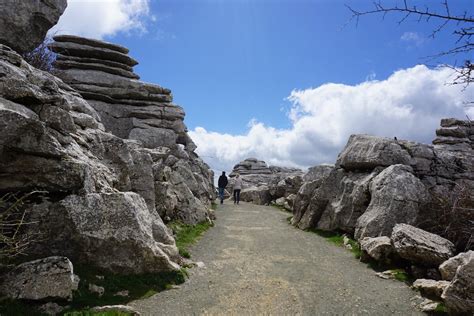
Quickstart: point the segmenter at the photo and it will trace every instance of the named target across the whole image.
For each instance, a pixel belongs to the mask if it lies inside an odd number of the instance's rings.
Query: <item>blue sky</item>
[[[357,99],[360,104],[369,104],[374,94],[383,89],[374,84],[365,90],[359,86],[377,80],[391,87],[386,88],[394,107],[409,107],[410,112],[399,120],[407,121],[433,114],[422,129],[411,122],[403,136],[428,143],[441,116],[463,116],[465,111],[460,106],[461,100],[470,98],[473,90],[463,92],[446,87],[447,79],[442,82],[435,70],[419,69],[405,72],[403,79],[390,78],[395,72],[410,69],[423,63],[433,66],[443,63],[460,63],[471,56],[437,59],[425,58],[450,48],[456,43],[450,27],[431,38],[431,31],[439,24],[419,22],[413,17],[401,24],[397,23],[401,16],[362,16],[357,26],[354,21],[348,23],[351,15],[345,4],[358,9],[371,8],[372,1],[304,0],[101,0],[94,1],[72,0],[58,28],[66,32],[85,35],[121,44],[130,48],[130,54],[141,63],[134,68],[144,81],[153,82],[172,89],[176,103],[184,107],[187,114],[186,122],[195,141],[204,148],[201,153],[216,169],[229,168],[232,162],[253,154],[277,164],[289,164],[305,167],[309,165],[333,160],[351,131],[332,127],[336,124],[347,126],[368,126],[355,131],[391,136],[396,125],[384,131],[385,122],[347,122],[350,118],[341,119],[335,114],[318,116],[316,100],[323,103],[331,98],[333,104],[325,104],[326,110],[332,108],[351,112],[351,101]],[[327,128],[336,136],[325,141],[314,142],[312,138],[325,138],[323,126],[320,131],[307,130],[298,135],[290,135],[301,118],[313,117],[320,125],[329,124]],[[117,12],[108,25],[94,25],[101,17],[85,22],[80,9],[97,5],[93,12]],[[426,84],[404,96],[398,96],[409,88],[401,92],[399,82],[419,81],[413,76],[419,76]],[[271,146],[287,147],[287,152],[259,151],[260,144],[270,142],[264,135],[281,140]],[[451,1],[451,12],[473,11],[473,1],[469,0]],[[288,143],[307,136],[306,141],[299,146],[311,148],[303,152],[288,149]],[[321,100],[321,93],[331,87],[331,96]],[[313,157],[306,159],[291,159],[291,154]],[[238,148],[237,154],[232,148],[221,151],[218,145]],[[449,95],[457,105],[453,107],[446,101]],[[363,121],[363,115],[354,112],[354,116]],[[433,107],[427,106],[423,100],[431,100]],[[419,1],[416,3],[431,3],[434,1]],[[364,90],[361,95],[352,90]],[[330,82],[341,86],[327,86]],[[425,95],[437,90],[436,95]],[[346,96],[338,99],[333,94]],[[364,109],[356,104],[352,108]],[[388,4],[398,1],[384,1]],[[208,147],[210,141],[215,147]],[[258,133],[259,126],[264,128]]]

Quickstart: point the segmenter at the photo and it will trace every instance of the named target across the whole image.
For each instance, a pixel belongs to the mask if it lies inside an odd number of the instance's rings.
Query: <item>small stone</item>
[[[129,297],[129,291],[125,290],[123,291],[121,291],[114,294],[114,296],[125,297]]]
[[[40,306],[39,309],[42,313],[53,316],[60,314],[62,311],[66,309],[66,307],[61,306],[56,303],[50,302]]]
[[[100,297],[102,297],[104,295],[105,291],[104,287],[98,286],[94,284],[89,284],[89,291],[92,293],[96,294]]]
[[[418,305],[418,308],[423,312],[428,313],[435,312],[435,311],[439,304],[438,302],[430,300],[431,299],[425,299],[423,302]]]

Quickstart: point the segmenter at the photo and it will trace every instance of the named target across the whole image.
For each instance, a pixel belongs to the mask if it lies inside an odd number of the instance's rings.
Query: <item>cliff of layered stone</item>
[[[454,201],[460,193],[464,192],[463,202],[467,205],[474,205],[472,194],[466,196],[465,192],[474,192],[474,126],[472,122],[454,119],[442,119],[441,128],[436,131],[437,136],[432,145],[365,135],[352,135],[337,160],[335,168],[320,181],[313,183],[307,180],[298,194],[292,223],[301,229],[314,228],[325,230],[340,230],[353,234],[359,241],[366,237],[389,236],[395,224],[404,223],[432,230],[430,226],[435,220],[442,226],[442,219],[433,217],[441,215],[434,210],[449,210],[449,201]],[[473,213],[459,211],[451,217],[463,217],[465,223],[474,222]],[[451,240],[459,245],[466,244],[467,240]]]
[[[54,65],[56,75],[73,88],[88,102],[97,113],[106,131],[133,144],[140,152],[143,168],[136,170],[134,178],[137,183],[136,191],[144,197],[149,208],[157,211],[159,215],[167,221],[180,220],[186,223],[193,224],[206,220],[209,215],[210,202],[214,198],[213,175],[208,165],[203,162],[194,151],[196,146],[188,135],[184,122],[185,112],[181,107],[172,103],[173,98],[170,90],[157,85],[139,81],[139,76],[133,72],[133,68],[138,62],[129,56],[127,48],[107,42],[67,35],[54,36],[54,42],[48,46],[58,55]]]

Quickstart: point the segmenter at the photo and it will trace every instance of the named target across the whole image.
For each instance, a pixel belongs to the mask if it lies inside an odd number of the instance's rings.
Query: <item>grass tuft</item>
[[[330,231],[326,231],[318,229],[310,228],[311,229],[307,229],[307,231],[314,233],[324,238],[330,242],[336,244],[337,246],[344,247],[344,235],[337,232]],[[355,258],[360,259],[362,253],[361,252],[360,246],[357,241],[348,237],[349,241],[347,242],[351,245],[352,249],[350,250],[354,255]]]
[[[186,258],[190,258],[191,256],[188,250],[188,247],[196,242],[202,234],[214,225],[206,221],[195,225],[188,225],[178,221],[175,221],[168,224],[168,225],[176,234],[175,238],[176,242],[180,255]]]

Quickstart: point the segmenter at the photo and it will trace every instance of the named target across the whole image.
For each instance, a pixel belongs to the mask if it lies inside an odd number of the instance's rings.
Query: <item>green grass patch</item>
[[[307,229],[307,231],[314,233],[324,238],[328,241],[335,244],[336,245],[341,247],[345,247],[344,242],[344,235],[340,233],[331,231],[327,231],[316,229],[312,228],[314,229]],[[359,259],[361,256],[361,251],[360,246],[357,241],[354,240],[348,237],[348,243],[352,248],[350,251],[354,254],[355,258]]]
[[[396,269],[392,270],[394,274],[394,278],[399,281],[402,282],[409,282],[410,280],[410,278],[408,274],[405,270],[401,269]]]
[[[214,225],[207,222],[203,222],[195,225],[189,225],[176,221],[175,221],[168,224],[168,225],[176,234],[175,238],[176,242],[180,255],[186,258],[190,258],[191,256],[188,250],[188,247],[197,241],[201,235]]]
[[[448,314],[448,310],[446,306],[442,303],[439,303],[436,308],[434,312],[438,314]]]
[[[277,209],[286,213],[293,213],[282,206],[278,205],[274,203],[272,203],[269,205]]]
[[[217,211],[218,204],[217,203],[213,201],[212,203],[211,201],[211,209],[215,211],[216,209]]]

